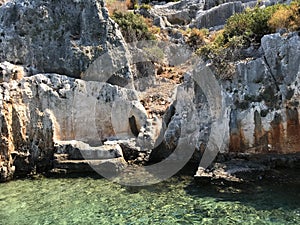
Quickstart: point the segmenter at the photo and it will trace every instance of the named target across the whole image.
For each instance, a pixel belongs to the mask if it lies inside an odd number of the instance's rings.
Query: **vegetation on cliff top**
[[[247,8],[244,12],[235,14],[228,19],[223,29],[219,31],[208,32],[208,29],[194,29],[181,30],[185,38],[186,43],[200,55],[211,60],[215,67],[229,78],[231,77],[233,70],[231,62],[249,57],[244,54],[242,50],[252,46],[255,49],[259,47],[261,39],[264,35],[276,32],[280,30],[288,32],[300,30],[300,0],[294,0],[290,5],[282,4],[277,4],[267,7],[261,7],[257,6],[253,8]],[[128,11],[128,9],[136,8],[137,0],[125,0],[127,1],[109,0],[113,2],[114,8],[110,8],[108,3],[109,10],[112,17],[119,25],[126,42],[133,42],[143,40],[155,40],[157,35],[159,39],[164,39],[159,27],[154,27],[151,20],[145,18],[141,15]],[[145,7],[150,9],[147,4]]]
[[[106,4],[108,10],[111,17],[119,26],[123,36],[126,42],[132,42],[144,40],[156,40],[155,34],[160,32],[160,28],[153,26],[152,22],[149,18],[145,18],[141,15],[129,10],[140,8],[150,9],[151,7],[150,5],[142,4],[140,7],[137,0],[128,0],[124,1],[114,0],[109,0]]]
[[[261,39],[264,35],[272,33],[277,31],[281,29],[288,31],[294,31],[299,30],[300,26],[300,0],[294,0],[290,5],[278,4],[264,8],[256,7],[252,9],[247,9],[241,13],[235,14],[228,19],[225,26],[223,30],[219,32],[217,36],[213,40],[211,44],[216,48],[227,47],[238,45],[245,47],[249,47],[251,45],[259,45]]]
[[[261,39],[264,35],[276,32],[280,30],[288,32],[296,31],[300,29],[300,0],[294,0],[290,5],[278,4],[263,8],[257,6],[251,9],[249,8],[241,13],[235,14],[228,19],[223,29],[205,36],[198,32],[197,37],[203,41],[196,41],[202,43],[196,52],[207,59],[212,60],[215,65],[222,71],[227,71],[230,75],[230,62],[240,59],[244,57],[241,50],[251,46],[255,48],[260,46]],[[197,34],[195,30],[193,34]]]

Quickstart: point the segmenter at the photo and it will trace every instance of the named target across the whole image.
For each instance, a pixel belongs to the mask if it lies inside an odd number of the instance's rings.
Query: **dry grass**
[[[269,27],[271,28],[273,32],[275,32],[279,29],[285,28],[289,31],[294,31],[300,28],[300,12],[299,14],[300,8],[300,4],[295,2],[293,2],[290,6],[282,5],[272,16],[269,20],[268,23]]]
[[[161,32],[161,31],[160,27],[158,27],[154,25],[153,24],[153,20],[149,18],[145,18],[145,21],[148,27],[150,34],[151,32],[154,36],[155,35],[159,36]]]
[[[106,2],[106,6],[108,10],[110,15],[112,16],[114,12],[120,12],[124,13],[128,11],[128,8],[130,5],[131,0],[122,1],[118,0],[107,0]]]
[[[192,47],[196,48],[196,49],[204,45],[209,42],[208,38],[209,34],[209,31],[206,29],[199,29],[193,28],[193,29],[185,31],[184,35],[187,37],[187,43]]]

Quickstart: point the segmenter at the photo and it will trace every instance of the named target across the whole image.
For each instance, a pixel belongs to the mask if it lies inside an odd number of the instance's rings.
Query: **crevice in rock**
[[[132,115],[129,119],[128,118],[129,122],[130,129],[132,133],[135,137],[137,137],[139,133],[139,131],[137,127],[136,120],[134,115]]]

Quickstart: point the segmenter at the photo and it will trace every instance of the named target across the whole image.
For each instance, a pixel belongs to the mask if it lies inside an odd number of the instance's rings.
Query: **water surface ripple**
[[[196,182],[191,177],[179,176],[149,187],[126,187],[112,183],[104,179],[97,179],[90,177],[49,179],[45,178],[37,180],[19,180],[0,184],[0,225],[53,224],[185,224],[281,224],[299,224],[300,218],[300,193],[300,182],[285,184],[258,184],[239,187],[219,185],[204,185]]]

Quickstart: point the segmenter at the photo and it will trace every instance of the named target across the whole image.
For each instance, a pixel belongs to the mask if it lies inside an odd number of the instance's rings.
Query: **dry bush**
[[[138,3],[138,0],[125,0],[125,3],[128,9],[133,10]]]
[[[285,5],[281,5],[279,9],[274,13],[270,19],[269,18],[268,24],[272,31],[275,32],[279,29],[283,29],[284,28],[288,30],[289,31],[293,31],[299,29],[300,25],[300,4],[296,2],[294,2],[289,6]]]
[[[208,38],[209,32],[207,29],[198,29],[194,28],[191,30],[186,32],[188,39],[187,38],[187,43],[192,47],[196,48],[196,49],[205,44],[208,42]]]
[[[124,13],[128,11],[127,2],[131,0],[122,1],[116,0],[109,0],[107,1],[106,2],[106,6],[108,10],[110,15],[112,16],[114,12],[120,12]]]
[[[209,43],[210,43],[214,42],[223,35],[224,29],[219,30],[210,32],[209,37],[208,35]]]
[[[151,33],[154,35],[158,35],[162,32],[161,31],[160,27],[158,27],[154,25],[153,24],[153,20],[149,18],[145,18],[145,21],[147,25],[150,32]]]

